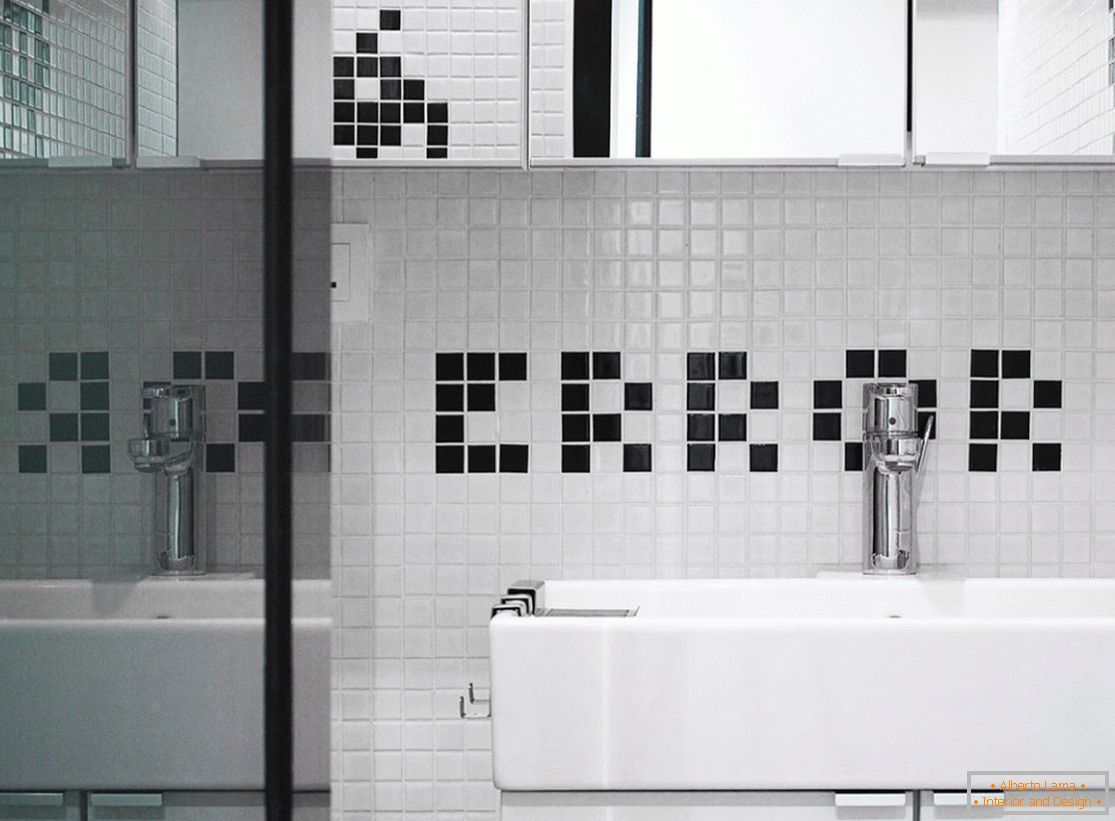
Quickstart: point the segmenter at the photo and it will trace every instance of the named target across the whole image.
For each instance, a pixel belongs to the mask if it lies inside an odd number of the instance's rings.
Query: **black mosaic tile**
[[[690,382],[687,386],[687,410],[713,410],[715,407],[715,383],[706,383]]]
[[[1042,443],[1032,443],[1032,471],[1060,471],[1062,467],[1062,448],[1060,444]]]
[[[349,56],[333,56],[333,76],[336,78],[345,78],[354,76],[354,58]]]
[[[376,102],[361,101],[356,104],[356,121],[362,124],[377,124],[379,121],[379,104]]]
[[[411,101],[423,101],[425,98],[425,81],[420,79],[403,79],[403,99]]]
[[[356,104],[349,102],[334,102],[333,117],[335,123],[353,123],[356,119]]]
[[[79,418],[77,413],[50,413],[49,418],[49,438],[51,442],[74,442],[79,441]]]
[[[353,79],[335,79],[333,82],[335,100],[353,100],[355,97],[355,87]]]
[[[1002,378],[1029,378],[1031,373],[1031,355],[1029,350],[1003,350],[1002,355]]]
[[[464,381],[464,353],[438,353],[435,357],[435,380],[440,381]]]
[[[494,473],[496,469],[496,445],[471,445],[467,447],[468,459],[468,473]]]
[[[380,74],[382,78],[401,78],[402,74],[401,69],[401,57],[397,56],[382,56],[380,59]],[[399,94],[392,99],[397,99],[401,98],[401,80],[397,80],[398,84]]]
[[[1062,408],[1063,400],[1063,388],[1061,380],[1035,380],[1034,385],[1034,408]]]
[[[687,438],[689,442],[700,441],[713,441],[715,438],[715,416],[711,414],[694,414],[692,413],[687,415]]]
[[[110,439],[109,413],[81,413],[80,418],[81,440],[87,442],[106,441]]]
[[[467,376],[470,381],[494,381],[496,377],[496,357],[494,353],[467,353]]]
[[[230,351],[207,351],[204,356],[205,376],[206,380],[230,380],[234,378],[235,372],[235,354]]]
[[[499,471],[506,473],[526,473],[528,469],[528,446],[520,444],[500,444],[499,449]]]
[[[997,470],[997,445],[993,444],[969,444],[969,471],[978,472],[993,472]]]
[[[621,357],[619,352],[595,352],[592,356],[592,373],[594,379],[603,379],[612,380],[620,378],[621,368]]]
[[[779,382],[752,382],[750,386],[750,406],[752,410],[765,409],[777,409],[779,405]]]
[[[813,384],[813,405],[815,409],[837,409],[842,407],[842,383],[838,380],[815,380]]]
[[[995,378],[999,377],[999,359],[998,352],[994,350],[972,350],[970,361],[970,374],[972,377]]]
[[[397,101],[401,99],[401,81],[396,79],[380,79],[380,94],[381,100]],[[381,121],[384,121],[385,116],[384,111],[384,106],[381,102]]]
[[[1002,411],[1000,425],[1002,438],[1010,440],[1028,439],[1030,435],[1030,413],[1026,411]]]
[[[525,381],[527,378],[527,356],[525,352],[523,353],[499,353],[499,379],[502,381]]]
[[[407,102],[403,104],[403,122],[410,124],[421,124],[425,122],[425,107],[422,103]]]
[[[378,37],[377,33],[371,32],[358,32],[356,35],[356,50],[358,54],[373,54],[378,52]]]
[[[998,439],[998,413],[994,411],[972,411],[970,415],[969,438],[974,439]]]
[[[356,61],[356,76],[364,78],[375,78],[379,76],[379,59],[371,56],[359,56]]]
[[[776,472],[778,469],[778,446],[775,444],[752,444],[750,447],[750,470],[753,472]]]
[[[370,125],[358,125],[356,128],[356,145],[369,146],[378,144],[379,138],[379,130],[378,126]]]
[[[260,442],[264,441],[266,434],[266,420],[264,414],[239,414],[238,419],[238,440],[242,442]]]
[[[429,147],[427,150],[427,159],[448,159],[448,152],[446,148],[437,148]]]
[[[397,146],[401,145],[401,128],[398,126],[381,126],[381,146]]]
[[[653,409],[653,394],[652,383],[626,383],[624,387],[624,404],[625,410],[634,411],[648,411]]]
[[[483,383],[475,384],[476,383],[467,385],[468,411],[495,411],[495,388],[494,384]]]
[[[264,382],[242,381],[237,384],[237,408],[242,411],[249,410],[264,410],[266,405],[266,391]]]
[[[22,474],[42,474],[47,472],[47,449],[45,445],[19,445],[18,450],[18,472]]]
[[[592,423],[593,441],[605,441],[612,442],[621,441],[622,423],[622,414],[615,413],[613,414],[593,414]]]
[[[464,472],[465,452],[464,446],[436,446],[435,451],[435,473],[452,473],[459,474]]]
[[[844,446],[844,471],[862,471],[864,459],[862,442],[846,442]]]
[[[813,441],[841,441],[841,415],[837,413],[813,413]]]
[[[200,351],[175,351],[172,356],[173,362],[173,379],[178,380],[200,380],[202,376],[202,355]]]
[[[78,355],[74,353],[51,353],[48,358],[49,364],[48,372],[50,381],[73,381],[78,379]]]
[[[846,355],[846,378],[873,378],[875,374],[874,365],[875,356],[873,350],[847,350]]]
[[[82,382],[80,388],[80,410],[109,410],[109,382]]]
[[[435,421],[435,441],[439,443],[459,443],[464,442],[464,415],[437,415]]]
[[[623,454],[625,472],[647,472],[652,470],[652,453],[650,444],[625,444]]]
[[[689,444],[687,447],[687,469],[690,471],[699,471],[706,472],[715,470],[716,452],[716,448],[714,444]]]
[[[40,411],[46,409],[46,384],[41,382],[35,383],[19,383],[17,390],[17,405],[19,411]]]
[[[435,103],[431,102],[428,105],[427,119],[429,123],[448,123],[448,104],[444,102],[439,102]]]
[[[878,354],[878,377],[883,378],[900,378],[906,376],[907,362],[907,352],[903,350],[880,350]]]
[[[378,157],[378,148],[360,147],[356,147],[356,159],[374,159]]]
[[[81,468],[83,474],[106,474],[111,472],[111,457],[109,445],[82,445],[81,450]]]
[[[997,408],[999,404],[999,384],[997,380],[971,380],[970,385],[970,408]]]
[[[687,356],[687,377],[691,380],[699,380],[710,381],[715,379],[715,353],[689,353]]]
[[[719,435],[719,441],[746,441],[747,435],[746,414],[720,414],[718,419]]]
[[[463,385],[455,384],[442,384],[435,387],[435,407],[437,411],[449,412],[460,411],[464,411],[464,389]]]
[[[291,419],[291,434],[293,442],[328,442],[330,438],[330,418],[328,414],[292,414]]]
[[[109,376],[109,352],[82,352],[80,356],[80,379],[85,380],[107,380]]]
[[[589,354],[586,352],[563,352],[561,355],[561,380],[589,380]]]
[[[346,124],[334,125],[333,134],[333,139],[334,145],[343,146],[351,146],[355,144],[355,126]]]
[[[206,460],[205,467],[207,472],[216,473],[231,473],[236,471],[236,449],[234,444],[226,443],[208,443],[206,447]]]
[[[937,380],[910,380],[912,384],[916,385],[918,390],[918,406],[922,408],[933,408],[937,407]]]
[[[444,125],[434,125],[432,124],[427,126],[427,141],[430,146],[448,146],[448,127]]]
[[[747,375],[747,356],[746,352],[721,352],[719,355],[719,378],[723,380],[739,380],[746,379]]]
[[[562,404],[562,411],[587,411],[589,408],[589,387],[587,384],[580,383],[576,384],[565,384],[561,386]]]
[[[400,103],[382,103],[380,106],[380,122],[386,124],[399,124],[402,120],[402,107]]]
[[[401,10],[391,10],[385,9],[380,11],[380,21],[379,28],[384,31],[401,29]]]
[[[590,442],[590,430],[591,418],[589,414],[562,414],[562,442]]]
[[[330,355],[326,352],[293,352],[291,356],[291,378],[295,381],[325,381],[329,380],[330,364]]]
[[[562,445],[562,473],[587,473],[590,469],[590,446],[586,445]]]

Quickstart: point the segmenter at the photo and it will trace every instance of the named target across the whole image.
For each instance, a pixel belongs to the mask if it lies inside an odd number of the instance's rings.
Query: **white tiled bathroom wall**
[[[372,322],[334,323],[335,398],[333,556],[335,587],[334,814],[337,819],[495,819],[486,723],[460,721],[455,701],[468,681],[486,684],[486,625],[498,591],[519,578],[800,576],[824,567],[859,568],[862,479],[845,452],[859,437],[863,367],[934,384],[939,435],[930,454],[918,523],[924,559],[980,576],[1115,576],[1115,439],[1115,171],[679,169],[541,171],[342,171],[334,182],[334,221],[372,228]],[[690,469],[690,444],[701,467],[710,443],[690,424],[694,397],[715,396],[716,414],[746,415],[746,441],[716,441],[714,470]],[[619,418],[620,435],[586,445],[562,404],[588,396],[591,413]],[[746,354],[746,379],[689,375],[709,354]],[[624,470],[626,444],[650,445],[651,471]],[[626,384],[650,385],[652,412],[625,409]],[[451,410],[461,393],[472,402],[483,410]]]
[[[448,104],[447,159],[522,162],[522,137],[524,25],[522,0],[481,0],[465,3],[437,0],[334,0],[334,55],[360,58],[361,53],[376,61],[375,75],[355,76],[355,98],[335,95],[335,99],[380,103],[398,100],[382,87],[384,73],[381,59],[401,59],[401,79],[424,82],[423,92],[412,100]],[[364,122],[379,129],[374,136],[334,147],[334,160],[366,158],[356,147],[374,148],[382,160],[426,160],[428,145],[444,146],[440,141],[428,143],[425,120],[402,121],[400,144],[384,138],[383,125],[399,123],[398,119],[383,119],[377,114]],[[362,52],[358,46],[359,34],[376,36],[375,51]],[[399,13],[397,28],[393,15]]]
[[[136,37],[137,137],[139,154],[153,156],[176,156],[178,107],[177,88],[178,72],[177,49],[177,0],[141,0],[136,7]]]
[[[999,148],[1002,153],[1023,154],[1112,154],[1115,149],[1115,18],[1109,0],[1088,0],[1066,4],[1057,0],[1001,0],[999,4]]]

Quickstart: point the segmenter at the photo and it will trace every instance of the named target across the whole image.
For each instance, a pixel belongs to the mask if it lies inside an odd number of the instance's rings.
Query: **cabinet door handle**
[[[950,807],[961,806],[967,806],[969,801],[967,792],[935,792],[933,794],[933,802],[934,806]],[[998,792],[972,792],[972,799],[983,801],[985,798],[989,800],[1001,797],[1002,793]]]
[[[64,802],[63,792],[0,792],[0,807],[37,807],[62,806]]]
[[[907,802],[906,792],[886,793],[846,793],[836,792],[835,797],[835,807],[854,807],[858,808],[871,807],[904,807]]]
[[[163,802],[162,793],[94,793],[89,795],[89,802],[91,806],[100,807],[115,807],[119,808],[130,807],[161,807]]]

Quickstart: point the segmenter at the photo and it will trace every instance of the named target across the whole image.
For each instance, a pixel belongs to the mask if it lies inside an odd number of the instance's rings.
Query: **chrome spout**
[[[918,432],[917,411],[917,386],[912,384],[877,383],[864,386],[864,539],[863,572],[867,574],[914,574],[918,565],[915,525],[917,494],[917,481],[929,443],[933,421],[931,417],[923,436]]]
[[[129,455],[137,471],[154,475],[156,483],[154,541],[154,549],[157,572],[170,575],[201,575],[206,571],[204,483],[205,423],[204,388],[200,386],[172,385],[163,384],[144,388],[143,395],[147,409],[144,416],[144,437],[128,440]]]

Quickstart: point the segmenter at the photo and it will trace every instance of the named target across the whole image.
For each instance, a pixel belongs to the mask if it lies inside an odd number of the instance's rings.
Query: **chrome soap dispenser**
[[[902,383],[872,383],[864,386],[864,421],[863,444],[864,478],[864,537],[863,572],[867,574],[914,574],[917,569],[917,543],[915,529],[917,481],[927,449],[934,419],[930,416],[924,435],[919,435],[917,417],[917,385]]]

